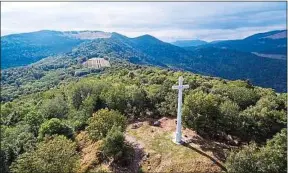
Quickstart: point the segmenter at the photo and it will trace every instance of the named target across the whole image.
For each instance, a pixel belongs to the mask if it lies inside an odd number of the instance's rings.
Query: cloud
[[[222,39],[229,39],[242,38],[257,32],[263,32],[276,29],[284,29],[286,26],[286,2],[200,2],[104,2],[1,2],[1,31],[2,35],[23,32],[28,32],[46,29],[63,31],[72,30],[100,30],[110,32],[118,32],[132,37],[144,34],[151,34],[165,41],[172,41],[176,39],[203,39],[208,41]]]

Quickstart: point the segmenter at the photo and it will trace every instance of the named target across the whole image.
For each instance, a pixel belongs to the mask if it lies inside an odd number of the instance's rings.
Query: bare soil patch
[[[230,148],[229,146],[215,142],[211,140],[204,139],[191,129],[183,128],[182,132],[183,140],[185,141],[185,145],[178,145],[173,142],[176,125],[176,119],[164,117],[159,119],[160,127],[152,126],[151,120],[141,122],[141,126],[134,128],[133,123],[128,126],[126,134],[126,140],[133,143],[137,143],[140,149],[145,151],[141,161],[136,162],[141,164],[141,168],[143,172],[192,172],[219,173],[225,169],[222,161],[226,159],[225,150]]]

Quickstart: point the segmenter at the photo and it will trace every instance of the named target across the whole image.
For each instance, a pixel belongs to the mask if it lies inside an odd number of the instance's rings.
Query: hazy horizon
[[[28,32],[13,33],[11,34],[3,35],[1,36],[5,36],[17,34],[23,34],[37,32],[44,31],[48,31],[65,32],[69,32],[74,31],[81,32],[85,31],[92,32],[105,32],[107,31],[90,30],[77,30],[65,31],[51,30],[43,29],[45,30],[40,30]],[[209,40],[199,39],[181,39],[168,41],[162,40],[164,41],[170,43],[177,41],[182,41],[197,40],[204,41],[208,42],[219,41],[229,40],[229,37],[228,39],[216,40],[211,40],[207,41]],[[242,38],[237,38],[239,39],[243,39],[247,37],[255,34],[259,33],[261,32],[256,32],[256,33],[248,35]],[[135,38],[141,36],[146,35],[148,34],[143,34],[143,35],[128,37],[131,38]],[[116,33],[126,36],[126,35],[119,33],[116,31],[115,31]],[[156,38],[161,40],[161,39],[156,36],[153,37],[157,37]],[[282,30],[286,30],[287,32],[287,29],[280,29]],[[276,29],[274,30],[272,31],[274,31],[278,30]],[[111,33],[113,32],[108,32],[106,33]]]
[[[110,32],[116,32],[129,37],[135,37],[147,34],[151,35],[161,40],[168,42],[179,40],[203,40],[208,42],[218,40],[237,39],[241,39],[254,34],[264,32],[275,30],[282,30],[286,29],[286,2],[186,2],[90,2],[1,2],[1,32],[2,36],[11,34],[24,33],[44,30],[67,31],[77,31],[84,30]]]

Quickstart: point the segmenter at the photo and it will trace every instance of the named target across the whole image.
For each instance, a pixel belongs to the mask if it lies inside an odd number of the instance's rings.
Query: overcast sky
[[[200,39],[208,41],[227,39],[235,39],[242,38],[255,33],[281,29],[286,29],[286,2],[128,2],[45,2],[1,2],[1,31],[2,35],[43,30],[57,30],[61,31],[80,30],[97,30],[109,32],[117,32],[130,37],[133,37],[145,34],[150,34],[164,41],[170,41],[186,39]]]

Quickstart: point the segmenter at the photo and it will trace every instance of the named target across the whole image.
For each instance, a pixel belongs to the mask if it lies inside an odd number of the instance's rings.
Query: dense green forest
[[[149,35],[131,38],[115,33],[111,33],[111,37],[85,40],[65,35],[61,32],[43,31],[38,33],[12,36],[4,39],[3,55],[10,60],[6,66],[8,67],[20,58],[16,66],[36,62],[27,66],[10,68],[1,70],[1,149],[0,153],[1,167],[1,172],[8,173],[85,173],[112,171],[108,169],[102,169],[102,165],[114,164],[125,167],[130,164],[135,151],[131,145],[125,141],[125,133],[128,125],[135,121],[151,119],[155,120],[164,117],[176,118],[177,94],[171,87],[176,84],[179,76],[183,76],[185,84],[189,84],[190,88],[184,92],[183,107],[183,124],[186,128],[195,130],[201,137],[234,146],[229,152],[225,160],[225,167],[229,173],[282,173],[287,172],[287,134],[286,130],[287,120],[287,93],[278,93],[286,90],[286,60],[281,60],[259,57],[243,50],[234,50],[233,46],[241,44],[246,41],[258,43],[264,37],[272,37],[275,32],[257,35],[229,44],[232,48],[224,49],[224,42],[207,46],[181,48],[161,41]],[[93,167],[85,167],[80,163],[83,159],[83,143],[91,144],[96,151],[96,160]],[[82,63],[93,57],[108,58],[111,64],[111,68],[96,69],[83,67]],[[48,38],[57,44],[51,47],[45,47],[46,43],[39,38]],[[233,79],[234,81],[215,77],[203,76],[209,75]],[[68,43],[61,46],[56,42],[60,40]],[[15,48],[21,48],[20,52],[21,58]],[[269,40],[270,45],[279,44]],[[28,44],[24,47],[23,41]],[[253,84],[266,87],[262,88]],[[40,33],[44,37],[38,37]]]
[[[286,56],[287,56],[287,39],[286,34],[287,36],[287,30],[277,30],[273,31],[262,33],[255,34],[240,40],[229,40],[213,43],[213,45],[220,48],[220,47],[224,47],[228,49],[232,49],[239,50],[245,52],[255,52],[267,54],[280,54]]]
[[[12,67],[23,66],[37,61],[46,57],[62,53],[66,53],[71,51],[73,47],[78,45],[83,42],[83,40],[69,37],[65,37],[62,32],[54,31],[42,30],[44,31],[40,31],[31,33],[17,34],[5,36],[1,37],[1,69]]]
[[[186,128],[191,128],[203,137],[221,141],[230,136],[237,141],[237,149],[231,151],[226,161],[227,172],[283,173],[287,171],[286,159],[287,141],[286,127],[287,93],[277,93],[271,89],[254,86],[248,81],[237,80],[233,81],[210,77],[169,69],[135,65],[122,61],[113,60],[111,68],[97,70],[83,69],[79,63],[83,59],[62,56],[57,59],[49,59],[35,64],[26,68],[17,68],[13,71],[2,71],[4,82],[1,106],[1,172],[26,173],[52,173],[91,172],[90,168],[83,170],[79,163],[80,156],[79,149],[80,145],[76,137],[81,132],[86,132],[91,140],[97,142],[99,152],[97,155],[98,161],[95,166],[111,161],[119,165],[127,165],[130,161],[133,151],[132,147],[125,142],[123,133],[128,123],[136,119],[157,118],[164,116],[176,117],[177,94],[171,87],[176,84],[179,76],[184,76],[185,82],[191,86],[184,94],[183,122]]]
[[[243,80],[249,79],[252,84],[255,85],[274,89],[278,92],[286,92],[287,81],[286,80],[287,58],[285,58],[287,45],[286,46],[287,37],[283,33],[287,31],[274,31],[261,34],[256,34],[241,40],[231,40],[185,48],[176,46],[162,41],[150,35],[145,35],[133,38],[130,38],[117,33],[106,33],[98,31],[87,31],[91,34],[91,39],[82,39],[77,36],[57,31],[41,31],[29,33],[4,36],[1,40],[1,68],[16,67],[33,63],[41,59],[45,62],[49,55],[51,60],[61,56],[66,57],[65,63],[69,59],[73,59],[97,57],[105,56],[111,58],[117,58],[137,64],[144,65],[142,64],[185,70],[204,75],[219,77],[232,80],[242,79]],[[26,81],[17,77],[22,76],[26,73],[31,73],[35,74],[34,78],[40,79],[45,71],[50,69],[70,67],[70,63],[66,64],[64,63],[56,65],[51,63],[43,67],[30,70],[31,65],[27,67],[8,69],[1,72],[4,76],[2,84],[6,91],[7,83],[15,83],[15,79],[17,75],[16,87]],[[110,36],[93,39],[93,33],[108,35]],[[265,54],[268,58],[256,56],[260,54]],[[280,56],[283,58],[273,58],[273,56]],[[285,37],[276,36],[282,33]],[[7,89],[11,94],[12,88]],[[57,69],[54,73],[60,73]],[[25,91],[19,90],[20,93]],[[73,71],[70,69],[68,73]],[[256,55],[251,52],[256,52]],[[5,90],[5,97],[7,95]]]

